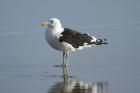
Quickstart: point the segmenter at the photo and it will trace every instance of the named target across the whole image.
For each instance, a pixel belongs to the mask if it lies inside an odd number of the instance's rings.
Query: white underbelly
[[[61,51],[74,51],[76,50],[72,47],[73,46],[65,42],[61,42],[60,43],[59,38],[56,38],[58,37],[52,34],[53,33],[46,32],[45,37],[50,46],[55,49]]]

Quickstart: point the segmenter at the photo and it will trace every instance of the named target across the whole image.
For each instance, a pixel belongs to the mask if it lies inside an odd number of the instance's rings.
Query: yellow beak
[[[46,22],[42,22],[41,25],[42,26],[48,26],[49,24],[49,22],[47,20]]]

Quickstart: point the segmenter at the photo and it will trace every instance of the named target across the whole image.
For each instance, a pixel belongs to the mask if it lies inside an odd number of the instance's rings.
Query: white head
[[[41,26],[44,26],[52,29],[56,28],[60,28],[61,26],[60,20],[56,18],[50,18],[48,21],[44,22],[41,23]]]

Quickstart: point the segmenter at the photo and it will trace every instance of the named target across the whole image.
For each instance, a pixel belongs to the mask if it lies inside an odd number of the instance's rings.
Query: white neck
[[[50,30],[54,32],[55,33],[62,33],[64,29],[63,27],[59,25],[60,26],[56,26],[52,28],[47,28]]]

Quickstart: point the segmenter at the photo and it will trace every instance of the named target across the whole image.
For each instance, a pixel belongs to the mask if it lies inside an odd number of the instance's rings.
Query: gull
[[[80,50],[87,47],[91,47],[95,45],[99,45],[108,44],[108,43],[106,39],[98,39],[95,37],[86,33],[82,33],[78,31],[74,30],[70,28],[66,28],[62,26],[60,20],[57,18],[50,18],[49,20],[41,23],[41,26],[46,27],[45,37],[50,46],[55,49],[59,51],[63,52],[63,63],[62,65],[58,65],[63,67],[68,65],[68,59],[69,55],[68,57],[69,52],[73,52],[79,50]]]

